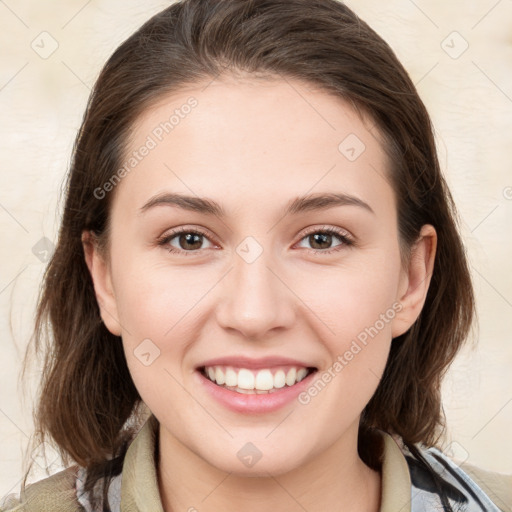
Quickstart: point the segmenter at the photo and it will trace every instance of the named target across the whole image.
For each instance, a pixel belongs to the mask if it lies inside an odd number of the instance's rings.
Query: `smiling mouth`
[[[256,370],[229,366],[216,365],[207,367],[203,366],[197,369],[203,376],[218,386],[238,393],[247,394],[268,394],[292,387],[309,375],[318,371],[316,367],[303,367],[290,365]]]

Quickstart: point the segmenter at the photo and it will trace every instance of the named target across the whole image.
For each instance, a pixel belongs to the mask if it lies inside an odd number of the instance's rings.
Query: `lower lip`
[[[261,394],[246,394],[233,391],[217,385],[207,378],[198,370],[194,373],[197,374],[201,384],[214,399],[227,408],[236,412],[248,414],[256,414],[273,412],[283,407],[291,402],[302,392],[308,387],[312,379],[317,372],[313,372],[299,382],[292,386],[287,386],[271,393]]]

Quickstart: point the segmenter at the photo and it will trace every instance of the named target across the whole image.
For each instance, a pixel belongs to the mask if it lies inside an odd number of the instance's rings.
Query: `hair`
[[[440,170],[431,119],[409,76],[388,44],[344,4],[335,0],[183,0],[159,12],[119,46],[105,64],[92,90],[76,140],[67,181],[64,211],[56,248],[46,270],[40,294],[33,337],[36,354],[44,352],[44,366],[37,409],[34,415],[38,440],[52,439],[65,462],[74,461],[88,470],[86,490],[105,477],[104,497],[111,476],[118,474],[140,412],[141,398],[131,378],[124,355],[121,338],[110,333],[102,322],[92,280],[83,255],[82,234],[87,229],[104,243],[108,236],[113,191],[100,200],[93,191],[108,181],[121,166],[131,132],[140,115],[170,93],[227,75],[259,78],[297,80],[346,101],[375,124],[390,162],[389,178],[396,197],[400,246],[406,256],[418,238],[422,225],[431,224],[437,230],[438,241],[433,273],[423,310],[409,331],[393,340],[385,371],[376,391],[361,415],[359,451],[366,464],[378,466],[364,438],[377,428],[401,437],[412,452],[417,443],[434,446],[444,433],[445,421],[441,399],[441,380],[469,333],[474,315],[474,295],[464,248],[458,232],[458,219],[454,202]]]

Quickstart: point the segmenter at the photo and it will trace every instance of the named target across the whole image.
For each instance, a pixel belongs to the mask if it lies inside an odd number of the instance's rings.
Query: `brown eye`
[[[320,254],[324,253],[324,254],[340,250],[344,247],[355,245],[354,243],[346,233],[346,232],[333,228],[326,228],[322,229],[318,229],[307,234],[301,239],[301,243],[306,240],[312,250]],[[340,243],[334,243],[337,238]]]
[[[327,249],[331,247],[333,236],[326,233],[314,233],[316,234],[309,235],[308,239],[312,248],[315,249]]]
[[[190,250],[199,249],[202,243],[202,235],[194,233],[183,233],[173,237],[178,239],[179,245],[181,249],[186,250]]]
[[[210,248],[213,246],[206,234],[193,229],[180,229],[168,234],[158,241],[159,245],[165,247],[169,252],[176,253],[180,253],[184,255],[190,255],[194,253],[199,253],[201,249],[209,247],[204,247],[205,239],[210,244]]]

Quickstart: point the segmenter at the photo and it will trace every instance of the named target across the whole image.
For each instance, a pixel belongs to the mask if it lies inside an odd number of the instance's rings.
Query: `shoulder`
[[[20,496],[11,494],[3,498],[0,504],[0,512],[43,512],[51,510],[53,512],[74,512],[83,511],[83,509],[77,500],[76,493],[77,466],[73,466],[48,477],[33,483],[27,486],[24,493]]]
[[[410,453],[405,456],[410,469],[413,489],[423,502],[437,501],[440,484],[446,497],[451,504],[473,511],[512,512],[512,475],[508,475],[489,471],[466,463],[458,463],[436,448],[432,447],[427,449],[420,448],[421,455],[439,478],[437,484],[430,472],[414,457]]]
[[[459,466],[465,473],[469,477],[498,505],[503,512],[512,512],[512,474],[506,474],[490,471],[467,463],[463,463]]]

